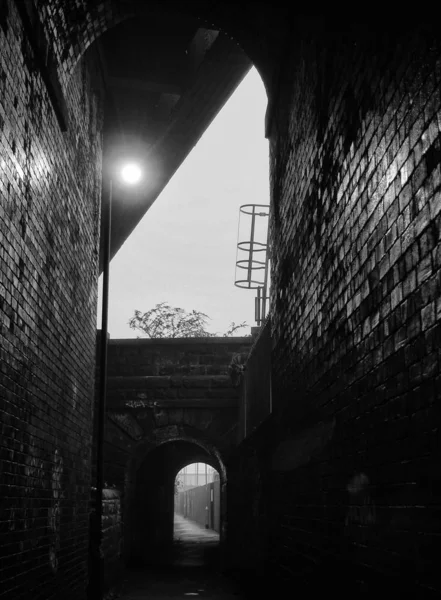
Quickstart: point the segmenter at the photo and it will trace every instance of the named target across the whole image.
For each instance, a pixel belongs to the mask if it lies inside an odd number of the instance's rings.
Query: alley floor
[[[223,574],[220,567],[219,544],[219,535],[215,532],[204,528],[178,515],[175,515],[174,551],[166,563],[149,568],[138,569],[127,572],[123,586],[119,596],[118,600],[140,600],[200,598],[210,600],[240,600],[244,597],[236,583]]]

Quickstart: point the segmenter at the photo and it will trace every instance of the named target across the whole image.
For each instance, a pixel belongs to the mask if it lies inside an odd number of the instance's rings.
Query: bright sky
[[[255,290],[242,289],[235,286],[239,215],[239,207],[244,204],[269,204],[268,143],[264,136],[264,121],[267,99],[263,84],[254,67],[240,85],[163,191],[111,262],[109,290],[109,331],[111,338],[136,338],[141,334],[129,328],[128,322],[135,309],[145,312],[162,301],[189,311],[193,309],[206,313],[211,319],[207,328],[210,332],[222,334],[232,322],[246,321],[250,327],[256,325],[254,318],[254,306]],[[249,231],[245,231],[247,217],[241,216],[241,239],[249,239]],[[238,335],[250,334],[248,327],[240,331]],[[101,309],[96,323],[101,327]]]

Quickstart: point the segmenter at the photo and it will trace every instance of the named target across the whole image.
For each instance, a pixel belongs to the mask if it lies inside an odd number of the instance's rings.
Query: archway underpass
[[[174,544],[177,563],[183,565],[201,566],[219,558],[217,551],[219,546],[221,526],[221,512],[225,515],[225,511],[221,511],[221,484],[220,475],[217,470],[206,463],[192,463],[180,470],[175,479],[174,492]]]
[[[174,573],[190,561],[202,572],[205,567],[222,567],[226,544],[226,502],[228,471],[228,462],[237,442],[237,426],[239,410],[239,390],[233,385],[227,368],[235,354],[247,354],[252,344],[252,338],[211,338],[207,339],[111,340],[109,344],[109,368],[105,449],[105,478],[116,496],[118,523],[107,528],[104,534],[104,545],[106,549],[105,578],[108,586],[119,585],[116,572],[121,564],[128,569],[128,586],[135,575],[153,582],[158,574],[165,571]],[[194,557],[195,546],[182,554],[183,544],[173,544],[175,481],[180,470],[196,463],[207,465],[207,484],[215,486],[220,499],[211,513],[212,527],[217,530],[210,536],[203,521],[198,529],[204,539],[211,538],[205,550],[199,545]],[[205,467],[200,467],[198,484],[205,483]],[[217,482],[209,482],[208,472],[217,473]],[[111,522],[111,514],[106,513],[106,522]]]
[[[178,547],[174,544],[175,484],[176,475],[183,467],[196,462],[206,464],[219,475],[217,488],[219,497],[225,493],[226,482],[224,465],[204,448],[194,443],[179,440],[167,442],[150,451],[137,472],[132,509],[132,531],[131,548],[129,564],[136,567],[144,566],[173,565],[180,558],[176,554]],[[210,539],[219,541],[221,525],[225,518],[223,501],[221,510],[216,516],[218,531]],[[189,514],[196,520],[201,518],[197,511],[190,511],[190,505],[185,505],[185,515]],[[205,526],[194,527],[193,532],[200,528],[205,534]],[[199,491],[204,490],[204,486],[200,486]],[[221,506],[218,502],[216,510]],[[194,504],[193,509],[199,508]],[[206,535],[201,537],[211,537]]]
[[[222,553],[226,515],[226,496],[227,472],[219,453],[212,453],[201,444],[182,440],[166,441],[149,452],[137,471],[133,499],[131,506],[131,556],[120,593],[124,599],[138,598],[142,592],[148,598],[164,597],[171,598],[189,595],[208,597],[237,598],[241,591],[238,583],[225,575]],[[194,482],[202,485],[192,485],[192,469],[196,464],[201,471]],[[186,479],[188,484],[178,485]]]

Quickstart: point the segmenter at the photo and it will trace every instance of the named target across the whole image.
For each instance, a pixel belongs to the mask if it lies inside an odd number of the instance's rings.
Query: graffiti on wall
[[[51,542],[49,550],[49,561],[54,574],[58,569],[58,558],[60,547],[60,541],[61,499],[63,495],[62,489],[63,459],[57,448],[53,457],[53,463],[51,471],[51,480],[52,498],[51,505],[48,512],[48,527],[51,534]]]
[[[25,465],[24,469],[25,475],[25,493],[28,495],[32,495],[36,487],[45,487],[44,476],[44,461],[38,456],[38,452],[32,440],[25,459]]]
[[[345,526],[348,527],[351,525],[372,525],[376,523],[376,507],[371,497],[369,477],[364,473],[359,473],[352,477],[347,486],[347,490],[349,494],[349,509],[345,521]]]
[[[23,517],[23,529],[32,531],[35,529],[37,520],[39,516],[40,510],[38,506],[32,501],[37,490],[40,492],[48,486],[45,477],[45,467],[43,459],[39,456],[39,450],[36,446],[34,440],[31,438],[25,460],[24,472],[25,476],[24,485],[25,500],[24,504],[25,508],[22,514],[20,510],[20,515],[16,515],[18,518]],[[11,527],[14,520],[10,519]]]
[[[40,450],[31,438],[25,460],[24,475],[25,473],[24,489],[25,495],[28,499],[23,510],[15,509],[11,511],[9,527],[11,531],[15,530],[19,518],[22,522],[25,530],[34,531],[38,520],[42,515],[47,521],[47,526],[49,534],[49,548],[48,555],[50,567],[55,574],[58,569],[58,560],[60,545],[61,501],[63,497],[62,485],[63,465],[63,458],[57,448],[52,456],[40,456]],[[48,493],[50,500],[48,508],[43,509],[33,501],[37,489],[39,495]],[[36,538],[30,541],[35,545]]]

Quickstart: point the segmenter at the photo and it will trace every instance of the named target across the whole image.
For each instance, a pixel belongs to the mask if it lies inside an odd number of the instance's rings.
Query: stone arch
[[[219,472],[222,480],[227,480],[225,462],[229,452],[228,446],[219,439],[212,439],[207,437],[203,432],[196,428],[185,425],[167,425],[153,430],[149,436],[144,437],[138,441],[127,466],[130,473],[138,469],[147,456],[152,450],[172,441],[178,441],[187,442],[201,448],[207,455],[212,457],[213,465]]]

